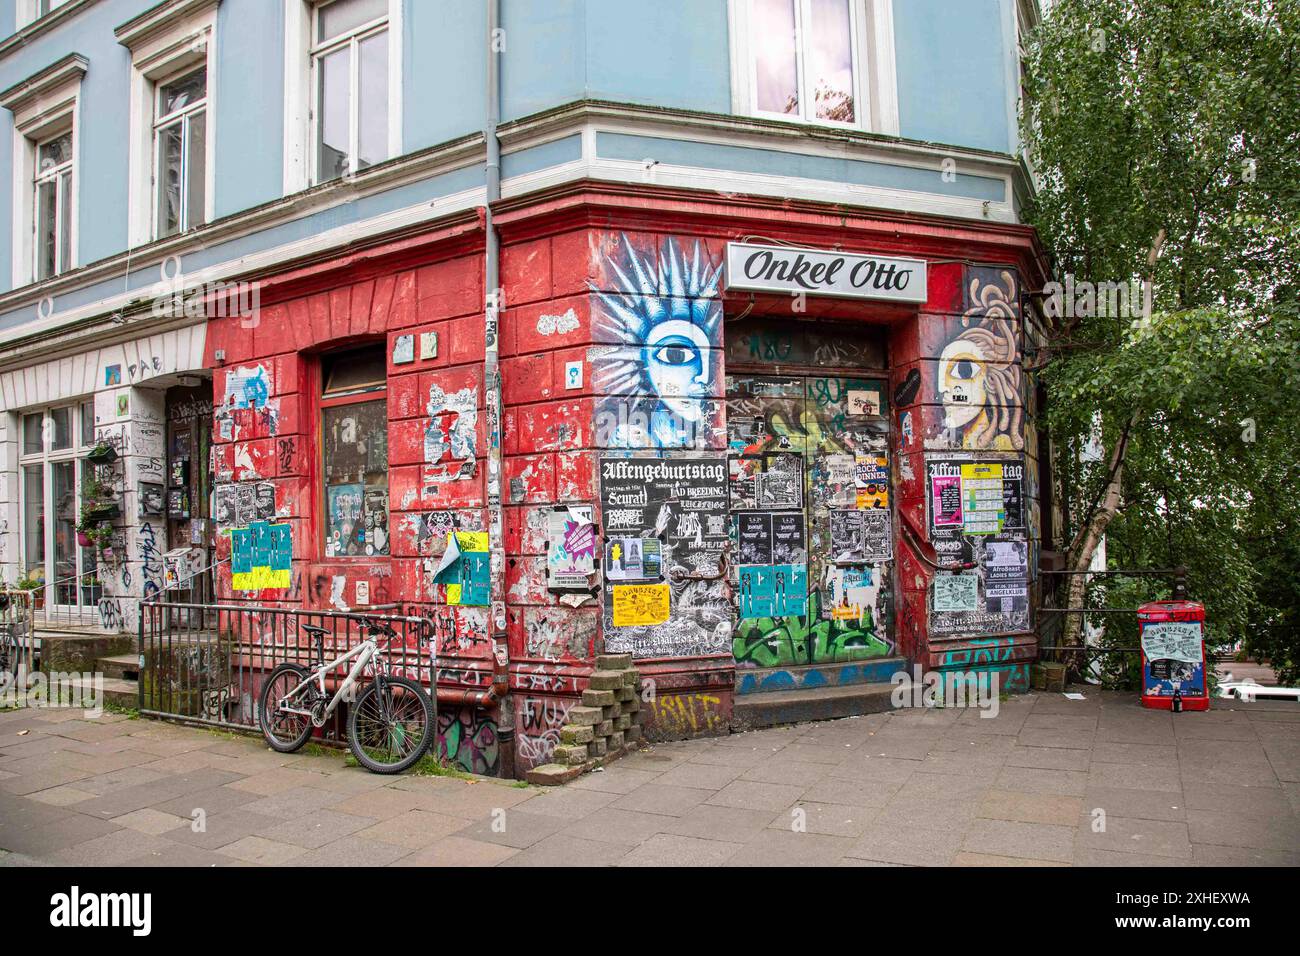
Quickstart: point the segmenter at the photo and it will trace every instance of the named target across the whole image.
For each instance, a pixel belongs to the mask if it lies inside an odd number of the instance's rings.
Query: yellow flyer
[[[670,607],[670,591],[668,583],[660,584],[628,585],[617,585],[613,587],[612,601],[614,626],[650,625],[664,623],[669,619]]]

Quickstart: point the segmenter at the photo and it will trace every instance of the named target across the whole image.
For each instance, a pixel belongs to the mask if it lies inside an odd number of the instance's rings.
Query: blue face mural
[[[604,258],[607,292],[591,284],[598,300],[593,319],[596,340],[612,344],[592,349],[593,386],[604,396],[597,415],[598,441],[607,448],[710,448],[721,433],[721,303],[717,296],[722,264],[710,261],[697,240],[688,258],[674,238],[663,240],[657,253],[638,254],[625,234],[616,252]]]

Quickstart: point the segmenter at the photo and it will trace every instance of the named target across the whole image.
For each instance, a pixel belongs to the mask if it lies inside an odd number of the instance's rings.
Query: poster
[[[799,565],[807,565],[808,559],[805,537],[804,514],[800,512],[779,512],[771,514],[771,554],[770,563],[776,565],[794,564]]]
[[[675,563],[689,562],[703,567],[716,566],[729,545],[729,514],[728,463],[720,458],[604,458],[600,459],[603,531],[607,542],[616,537],[659,538]]]
[[[891,512],[885,508],[874,508],[860,512],[862,525],[862,549],[868,563],[879,563],[892,560],[892,523]]]
[[[990,539],[985,542],[983,567],[986,612],[995,613],[1010,613],[1028,609],[1028,541],[1009,539]]]
[[[829,454],[816,457],[812,482],[812,497],[820,503],[832,508],[851,508],[857,505],[858,492],[856,484],[856,458],[850,454]]]
[[[889,464],[887,455],[856,455],[854,466],[855,505],[860,509],[884,509],[889,507]]]
[[[612,618],[614,627],[661,624],[669,620],[670,613],[670,589],[668,584],[624,584],[612,586]]]
[[[803,456],[797,453],[779,453],[766,456],[764,470],[756,476],[756,493],[757,507],[764,510],[802,509],[803,467]]]
[[[870,563],[874,560],[868,550],[865,516],[867,512],[856,510],[834,510],[829,513],[831,544],[831,561],[837,564],[861,564]]]
[[[739,563],[743,565],[765,565],[773,563],[772,550],[772,515],[769,511],[756,513],[740,513],[735,516],[737,531],[738,557]]]
[[[231,590],[244,591],[290,587],[292,562],[292,530],[289,524],[270,524],[264,521],[256,521],[246,528],[236,528],[231,530]]]
[[[762,460],[756,457],[739,457],[733,456],[728,461],[730,505],[732,510],[754,509],[758,507],[757,500],[757,476],[762,470]]]
[[[962,526],[962,508],[961,479],[959,475],[934,475],[931,479],[932,524],[935,528]]]
[[[245,528],[257,519],[254,489],[252,485],[248,483],[235,484],[235,496],[236,512],[235,525]]]
[[[1148,623],[1142,628],[1141,641],[1142,650],[1148,662],[1167,660],[1196,664],[1203,663],[1201,622],[1185,622],[1162,622]]]
[[[257,519],[269,521],[275,517],[275,488],[272,482],[258,482],[253,489],[253,510]]]
[[[607,580],[633,580],[658,579],[662,574],[662,545],[658,538],[619,537],[606,540],[604,571]]]
[[[361,556],[364,543],[364,526],[361,519],[363,487],[360,483],[348,483],[327,486],[327,536],[325,544],[325,557]]]
[[[831,620],[850,622],[861,622],[871,610],[875,597],[873,584],[874,572],[871,567],[836,567],[828,569],[831,601],[829,616]]]
[[[447,546],[433,574],[433,582],[445,585],[446,604],[453,606],[473,605],[486,607],[490,602],[490,589],[488,543],[488,532],[458,531],[448,533]]]
[[[214,517],[218,530],[224,532],[235,526],[237,523],[236,485],[231,484],[216,485],[214,493]]]
[[[365,491],[364,500],[364,553],[369,556],[374,555],[384,555],[388,553],[388,493],[386,488],[370,488]]]
[[[953,612],[978,611],[978,576],[973,573],[950,574],[946,573],[936,573],[932,583],[932,607],[934,611]]]
[[[1005,521],[1003,477],[1003,467],[1001,463],[986,463],[966,463],[960,466],[963,516],[962,530],[965,535],[997,535],[1003,528]]]
[[[807,614],[807,565],[741,565],[738,569],[739,618],[752,619],[785,616],[801,616]]]
[[[594,586],[596,543],[596,529],[592,519],[593,509],[589,506],[571,506],[549,512],[547,520],[547,587],[551,592],[588,591]]]

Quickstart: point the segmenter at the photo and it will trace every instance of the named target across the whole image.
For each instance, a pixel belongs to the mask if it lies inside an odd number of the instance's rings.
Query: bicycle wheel
[[[358,762],[372,772],[384,774],[400,773],[420,759],[431,744],[435,733],[433,708],[430,698],[420,685],[408,678],[385,678],[372,681],[358,697],[350,709],[348,724],[349,745]]]
[[[262,688],[259,712],[259,721],[265,740],[272,749],[284,753],[294,752],[305,744],[312,731],[311,718],[298,714],[279,712],[278,701],[302,684],[309,676],[308,670],[300,665],[285,663],[275,668],[268,677]],[[304,708],[311,699],[311,695],[305,695],[301,703]]]

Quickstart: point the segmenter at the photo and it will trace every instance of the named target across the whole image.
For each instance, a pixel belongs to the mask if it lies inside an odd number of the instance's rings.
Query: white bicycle
[[[375,637],[394,639],[398,634],[384,622],[357,622],[371,634],[335,660],[325,663],[323,641],[327,628],[310,625],[300,625],[314,642],[316,667],[311,670],[293,662],[276,666],[263,685],[258,719],[266,742],[276,751],[288,754],[305,745],[314,728],[321,728],[343,700],[349,701],[347,728],[349,746],[359,763],[370,771],[383,774],[398,774],[418,761],[433,742],[435,732],[434,711],[429,695],[417,681],[392,674]],[[326,676],[351,661],[351,667],[331,697],[326,688]],[[354,691],[368,670],[373,676],[353,699]]]

